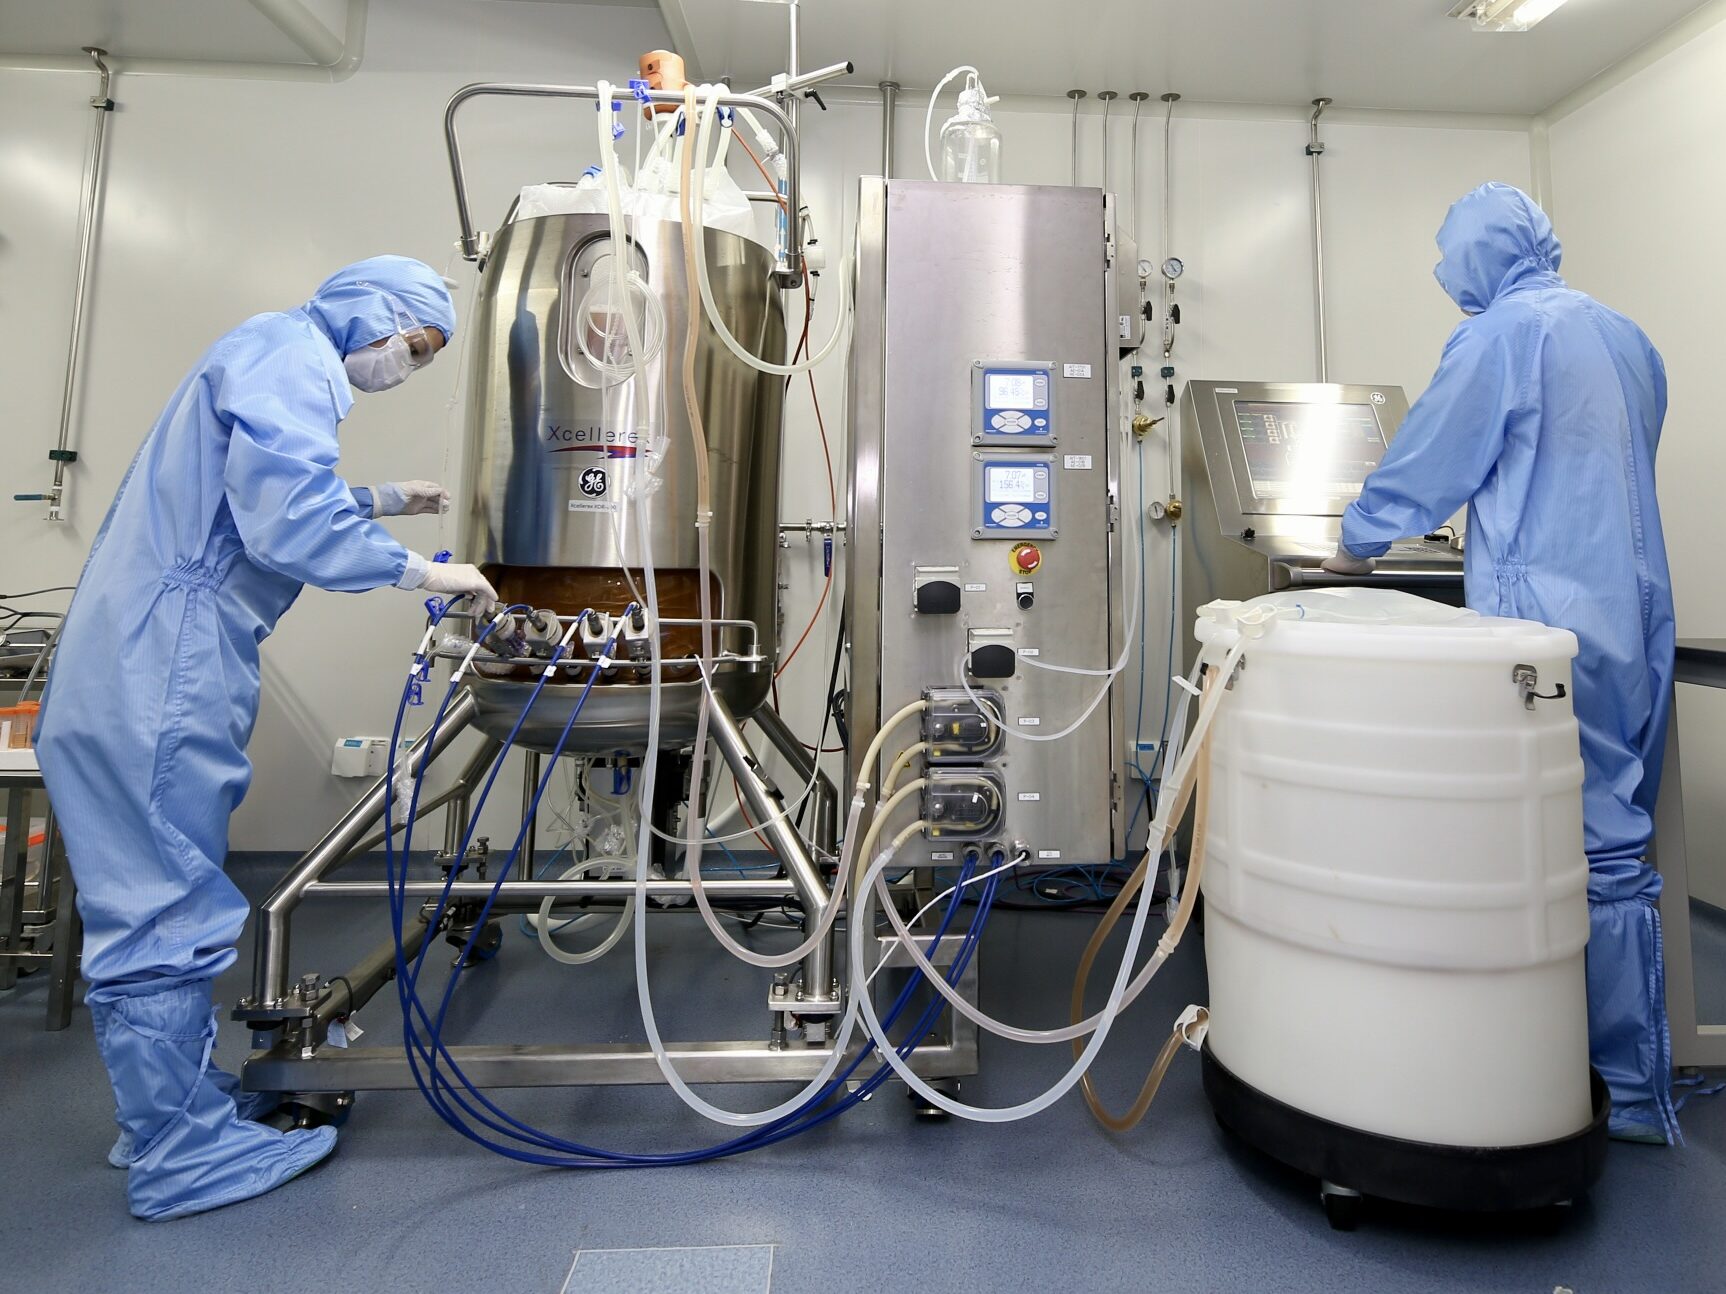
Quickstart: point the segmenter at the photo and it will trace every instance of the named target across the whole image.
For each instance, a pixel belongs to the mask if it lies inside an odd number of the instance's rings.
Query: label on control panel
[[[1092,368],[1090,364],[1066,363],[1062,366],[1063,378],[1074,378],[1089,379],[1092,375]]]
[[[1040,792],[1018,792],[1017,799],[1021,802],[1039,802],[1041,798]]]
[[[987,591],[988,586],[986,583],[975,582],[971,583],[966,583],[963,587],[965,592],[978,593]]]
[[[1063,463],[1064,467],[1069,470],[1091,470],[1093,466],[1093,459],[1091,455],[1068,454],[1064,456]]]
[[[1037,856],[1039,860],[1059,860],[1062,856],[1061,850],[1037,850]]]
[[[1022,727],[1035,727],[1040,726],[1041,722],[1040,717],[1034,716],[1022,716],[1017,719],[1017,724]]]
[[[930,856],[931,861],[936,862],[950,862],[955,860],[955,853],[952,851],[931,851]]]
[[[1017,654],[1021,657],[1036,658],[1040,657],[1040,649],[1032,648],[1020,648]]]

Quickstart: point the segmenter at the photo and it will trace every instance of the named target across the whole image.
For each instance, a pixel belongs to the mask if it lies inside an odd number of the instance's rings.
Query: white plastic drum
[[[1251,638],[1244,664],[1213,731],[1209,849],[1203,880],[1213,1056],[1243,1082],[1301,1111],[1366,1132],[1432,1144],[1473,1147],[1521,1146],[1575,1135],[1591,1121],[1584,962],[1588,925],[1578,729],[1569,698],[1525,700],[1515,669],[1532,665],[1542,696],[1570,690],[1574,635],[1532,622],[1487,618],[1393,591],[1297,591],[1201,609],[1197,632],[1203,642]]]

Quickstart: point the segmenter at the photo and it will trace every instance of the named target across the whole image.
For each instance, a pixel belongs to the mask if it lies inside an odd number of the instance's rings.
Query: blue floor
[[[0,1289],[50,1291],[424,1291],[481,1286],[496,1291],[743,1290],[805,1291],[960,1290],[1507,1292],[1721,1290],[1726,1277],[1726,1097],[1691,1105],[1679,1150],[1613,1145],[1604,1181],[1556,1234],[1521,1221],[1439,1216],[1378,1206],[1353,1235],[1330,1232],[1309,1183],[1228,1138],[1209,1117],[1194,1056],[1181,1055],[1145,1125],[1123,1138],[1103,1133],[1074,1098],[1036,1120],[1004,1127],[917,1123],[897,1088],[811,1134],[753,1155],[690,1169],[573,1173],[507,1164],[448,1131],[412,1093],[363,1093],[331,1161],[274,1195],[205,1216],[152,1226],[126,1214],[122,1174],[105,1166],[112,1108],[82,1008],[67,1033],[41,1031],[45,986],[34,976],[0,1002]],[[503,957],[464,982],[455,1034],[472,1041],[629,1040],[640,1036],[626,946],[595,968],[557,968],[512,928]],[[653,925],[654,986],[667,1038],[742,1036],[762,1028],[762,975],[722,956],[694,917],[669,917]],[[998,913],[981,951],[984,1005],[1035,1026],[1063,1020],[1068,981],[1091,919],[1059,913]],[[507,1092],[507,1107],[544,1126],[622,1149],[675,1149],[723,1137],[661,1088]],[[1129,1015],[1098,1063],[1100,1083],[1123,1105],[1180,1008],[1204,999],[1201,945],[1194,939]],[[295,970],[336,974],[386,930],[381,912],[349,912],[325,903],[294,929]],[[1071,1057],[1065,1048],[1026,1049],[985,1039],[984,1075],[965,1084],[966,1099],[1004,1105],[1040,1089]],[[360,1013],[368,1044],[400,1037],[391,996]],[[737,1109],[783,1100],[782,1089],[720,1088],[706,1094]],[[250,893],[266,888],[282,861],[250,858],[235,868]],[[217,1057],[234,1066],[244,1041],[230,1026]],[[218,996],[231,1003],[244,979],[231,973]]]

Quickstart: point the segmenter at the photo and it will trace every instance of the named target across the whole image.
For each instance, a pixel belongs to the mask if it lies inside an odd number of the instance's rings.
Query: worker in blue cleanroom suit
[[[428,363],[454,332],[455,315],[441,276],[414,259],[378,257],[341,270],[300,308],[254,317],[216,342],[185,377],[138,452],[96,538],[61,635],[44,702],[37,754],[64,836],[84,924],[83,969],[98,1046],[112,1081],[121,1133],[109,1161],[127,1168],[130,1210],[141,1218],[165,1220],[266,1193],[330,1154],[334,1128],[280,1131],[248,1118],[267,1112],[263,1096],[245,1093],[210,1060],[216,1034],[211,980],[231,965],[249,904],[224,873],[228,822],[251,780],[245,750],[259,705],[259,646],[306,584],[351,593],[395,585],[494,602],[494,593],[475,567],[433,563],[401,546],[374,517],[442,511],[448,495],[429,481],[351,489],[337,473],[337,427],[354,404],[349,389],[385,391]]]
[[[1663,1142],[1676,1139],[1658,914],[1659,877],[1647,862],[1675,661],[1673,603],[1655,484],[1655,455],[1668,400],[1662,359],[1636,324],[1566,285],[1558,273],[1562,251],[1547,217],[1528,196],[1508,185],[1491,182],[1453,204],[1439,233],[1438,281],[1469,317],[1452,334],[1433,380],[1343,520],[1339,553],[1325,565],[1345,573],[1361,571],[1395,539],[1427,533],[1468,504],[1465,580],[1468,605],[1480,612],[1535,620],[1574,631],[1581,648],[1574,667],[1574,704],[1581,735],[1591,928],[1587,965],[1592,1059],[1611,1089],[1615,1136]]]

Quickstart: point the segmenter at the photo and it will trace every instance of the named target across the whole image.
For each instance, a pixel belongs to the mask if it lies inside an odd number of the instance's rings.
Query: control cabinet
[[[1116,770],[1120,687],[1093,706],[1122,645],[1118,551],[1117,265],[1136,276],[1132,250],[1114,241],[1112,201],[1095,189],[942,184],[866,179],[862,182],[851,395],[852,480],[847,592],[852,641],[852,751],[863,751],[884,719],[918,698],[930,702],[921,728],[907,721],[886,743],[884,764],[914,741],[930,743],[915,775],[929,778],[922,809],[934,828],[897,855],[907,863],[953,864],[967,847],[1021,846],[1044,867],[1100,862],[1117,855],[1123,822]],[[1096,672],[1087,674],[1039,668],[1045,663]]]

